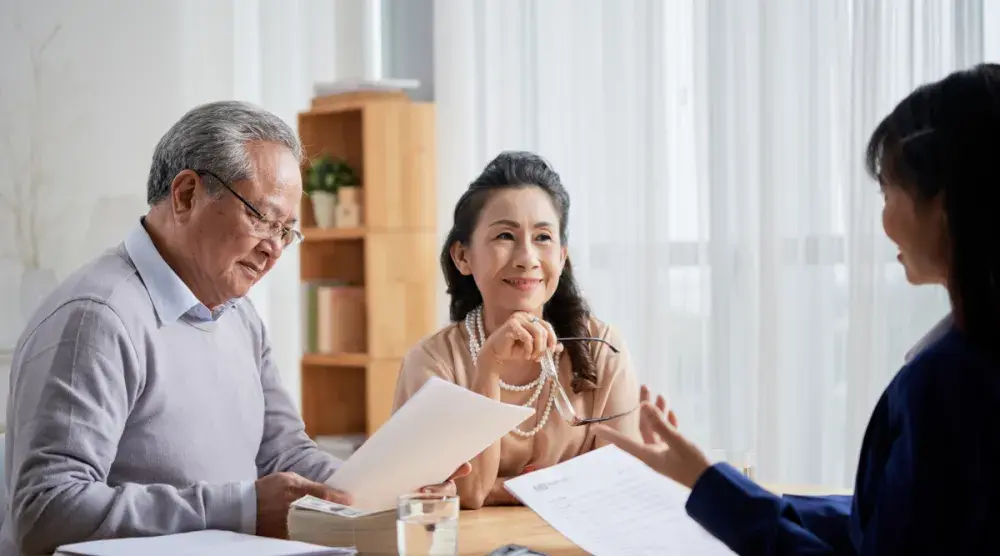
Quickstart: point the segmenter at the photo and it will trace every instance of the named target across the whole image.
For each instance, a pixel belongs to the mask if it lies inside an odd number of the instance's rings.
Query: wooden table
[[[526,507],[488,507],[482,509],[462,512],[459,521],[459,554],[463,556],[483,556],[498,548],[508,544],[518,544],[551,556],[582,555],[588,554],[551,527],[535,513]],[[832,494],[850,494],[851,490],[833,489],[802,485],[765,485],[768,490],[777,493],[807,495]]]
[[[551,556],[588,554],[552,528],[536,514],[526,507],[487,507],[479,510],[467,510],[462,512],[459,519],[459,554],[463,556],[470,555],[483,556],[498,548],[510,544],[518,544]]]
[[[489,507],[474,511],[468,510],[461,512],[459,523],[459,555],[464,556],[483,556],[503,546],[510,544],[521,545],[550,556],[584,555],[588,554],[550,526],[529,508],[520,507]],[[826,494],[851,494],[850,490],[834,490],[811,486],[793,485],[764,485],[773,492],[780,493],[809,495]]]

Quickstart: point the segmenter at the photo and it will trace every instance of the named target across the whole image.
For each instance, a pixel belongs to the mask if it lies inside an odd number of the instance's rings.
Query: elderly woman
[[[531,153],[505,152],[489,163],[456,204],[453,225],[441,252],[441,263],[451,297],[450,312],[453,323],[413,347],[404,360],[397,385],[395,408],[402,406],[431,376],[437,376],[493,399],[535,408],[536,414],[473,459],[471,474],[456,481],[464,508],[517,503],[503,488],[503,481],[534,469],[554,465],[602,445],[589,424],[578,419],[610,418],[606,424],[631,437],[639,438],[637,414],[630,411],[639,405],[640,392],[623,340],[614,328],[594,318],[578,289],[567,254],[569,199],[558,174],[541,158]]]

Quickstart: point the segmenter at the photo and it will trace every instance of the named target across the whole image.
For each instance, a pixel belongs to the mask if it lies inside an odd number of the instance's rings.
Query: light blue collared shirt
[[[213,311],[199,301],[191,290],[167,263],[157,249],[141,220],[125,239],[125,247],[149,293],[161,326],[169,325],[185,315],[204,322],[210,322],[217,319],[238,300],[230,300]]]
[[[217,320],[226,310],[234,305],[239,299],[230,300],[213,311],[199,301],[191,290],[162,257],[145,228],[141,217],[138,224],[125,239],[125,248],[148,291],[161,326],[172,324],[185,315],[200,321],[207,322]],[[256,534],[256,493],[254,481],[243,481],[240,485],[239,490],[244,506],[253,510],[244,516],[241,525],[243,533]]]

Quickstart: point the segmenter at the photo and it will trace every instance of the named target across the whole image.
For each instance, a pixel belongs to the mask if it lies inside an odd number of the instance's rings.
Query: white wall
[[[385,77],[417,79],[420,83],[418,88],[410,92],[411,99],[422,101],[434,101],[434,45],[433,41],[434,17],[434,0],[382,0],[382,38],[383,68]]]
[[[453,221],[454,206],[471,181],[482,171],[482,167],[474,163],[478,144],[474,126],[467,121],[467,114],[473,112],[479,89],[482,85],[480,75],[476,73],[477,58],[474,49],[459,47],[473,42],[475,29],[464,23],[472,20],[475,8],[474,3],[461,0],[435,0],[433,44],[434,58],[434,93],[437,106],[435,123],[437,140],[438,204],[437,218],[438,244],[443,245]],[[439,302],[438,320],[443,323],[449,321],[448,300],[444,278],[439,276]],[[451,30],[447,35],[442,29]]]
[[[982,22],[983,20],[983,29],[984,51],[986,60],[995,63],[1000,63],[1000,32],[997,31],[1000,29],[1000,0],[984,0]]]
[[[363,64],[357,36],[335,34],[334,29],[358,29],[364,0],[173,0],[135,1],[3,0],[0,8],[0,197],[13,198],[19,187],[11,177],[28,176],[29,146],[34,145],[36,173],[30,188],[22,184],[21,191],[38,191],[38,263],[61,278],[119,240],[145,209],[145,184],[151,154],[156,141],[177,118],[196,104],[219,99],[241,99],[258,103],[295,125],[297,113],[308,106],[313,82],[358,74]],[[290,250],[251,294],[267,323],[286,388],[299,400],[299,309],[298,252]],[[4,213],[0,221],[0,342],[9,346],[21,329],[19,299],[22,266],[17,257],[13,215]],[[0,415],[5,415],[9,358],[0,354]],[[37,89],[31,63],[32,53],[58,25],[59,30],[35,66],[38,70]]]

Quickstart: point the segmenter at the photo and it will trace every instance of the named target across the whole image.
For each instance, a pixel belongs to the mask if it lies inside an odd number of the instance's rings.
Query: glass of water
[[[735,467],[740,470],[743,475],[751,480],[755,480],[757,463],[756,458],[756,453],[752,451],[742,452],[737,460],[729,460],[727,457],[727,451],[722,449],[713,449],[708,450],[707,457],[711,464],[722,462],[728,462]]]
[[[455,556],[457,552],[458,521],[460,508],[458,496],[419,493],[401,496],[398,501],[397,510],[397,547],[399,556]]]
[[[743,452],[743,456],[741,464],[741,469],[744,475],[751,480],[755,480],[756,473],[755,473],[757,464],[756,457],[756,453],[752,451]]]

